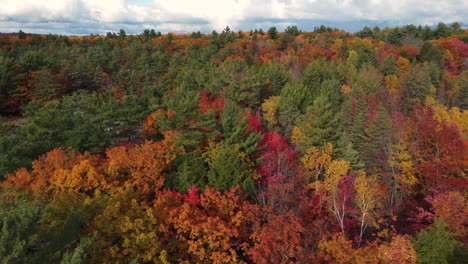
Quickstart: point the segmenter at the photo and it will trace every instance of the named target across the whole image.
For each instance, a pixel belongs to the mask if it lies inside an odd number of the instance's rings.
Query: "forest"
[[[29,263],[205,264],[244,263],[269,264],[348,263],[465,263],[468,258],[468,178],[468,30],[457,24],[439,23],[436,27],[408,26],[381,29],[366,27],[354,34],[321,25],[308,32],[291,25],[281,32],[275,27],[235,32],[227,26],[221,33],[163,33],[148,29],[137,35],[126,34],[125,29],[105,35],[70,36],[23,33],[0,33],[0,262],[4,264]]]

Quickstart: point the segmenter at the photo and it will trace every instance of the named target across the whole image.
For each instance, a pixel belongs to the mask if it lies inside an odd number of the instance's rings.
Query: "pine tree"
[[[394,55],[392,54],[388,56],[387,57],[384,61],[383,65],[382,66],[382,73],[385,75],[397,75],[398,73],[398,69],[396,66],[396,60]]]
[[[229,145],[233,146],[237,144],[239,145],[240,150],[249,156],[252,156],[256,151],[258,142],[261,136],[253,131],[247,132],[249,125],[247,118],[247,116],[239,106],[235,103],[231,101],[227,101],[221,115],[221,121],[222,133],[224,137],[223,141]]]
[[[210,143],[209,151],[203,155],[209,166],[207,177],[208,181],[208,186],[217,188],[219,190],[226,191],[235,185],[240,185],[245,192],[254,195],[254,183],[253,179],[255,174],[253,169],[254,165],[243,152],[239,152],[239,145],[230,146],[224,143]]]
[[[219,134],[216,128],[216,121],[215,114],[213,110],[203,113],[199,113],[199,93],[190,89],[186,89],[178,88],[167,102],[168,109],[167,110],[170,114],[157,115],[156,118],[161,132],[172,130],[180,132],[180,135],[176,142],[176,146],[184,147],[187,152],[191,151],[199,147],[202,142],[206,142],[209,138],[213,138]]]
[[[268,31],[268,35],[270,39],[275,40],[278,38],[278,32],[276,27],[270,27]]]
[[[364,162],[362,161],[360,153],[355,149],[349,135],[346,133],[341,133],[338,141],[336,150],[334,154],[340,159],[343,159],[349,162],[351,166],[354,170],[359,170],[363,168],[364,168]]]
[[[386,161],[385,152],[384,150],[389,140],[389,131],[391,127],[390,122],[390,118],[385,108],[380,106],[377,114],[373,123],[364,130],[365,136],[363,150],[363,158],[368,168],[372,168],[376,166],[384,166]]]
[[[300,82],[290,82],[285,85],[281,91],[278,113],[278,121],[284,132],[287,136],[291,135],[292,130],[295,125],[295,120],[303,113],[304,113],[308,104],[308,98],[310,98],[307,88]]]
[[[425,264],[449,264],[449,258],[452,257],[456,249],[463,246],[461,242],[454,240],[454,234],[447,230],[446,227],[447,225],[440,219],[435,221],[434,225],[428,230],[423,230],[419,233],[418,233],[414,242],[414,246],[416,250],[418,258],[420,263]]]
[[[336,131],[337,130],[338,118],[333,111],[333,107],[328,98],[324,96],[320,96],[314,100],[313,105],[308,107],[306,113],[301,116],[298,122],[297,132],[298,134],[294,141],[297,149],[303,153],[312,146],[321,146],[327,142],[335,144],[338,138]]]

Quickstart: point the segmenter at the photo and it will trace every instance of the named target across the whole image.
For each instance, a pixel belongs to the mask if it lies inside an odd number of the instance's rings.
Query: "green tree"
[[[427,230],[423,230],[418,233],[413,243],[418,257],[419,262],[423,264],[449,264],[449,258],[452,257],[456,249],[461,247],[464,245],[462,243],[454,239],[455,234],[452,233],[446,229],[446,224],[440,219],[435,221],[433,226]]]
[[[27,36],[26,33],[21,30],[20,29],[17,35],[19,39],[26,39]]]
[[[423,61],[439,63],[442,59],[442,54],[440,50],[434,45],[429,41],[425,41],[423,45],[420,50],[420,52],[417,57],[419,61]]]
[[[238,145],[240,151],[247,154],[249,156],[253,156],[257,150],[257,144],[260,139],[260,135],[253,131],[246,133],[249,126],[246,113],[235,103],[231,101],[227,101],[221,115],[221,121],[222,133],[224,137],[224,142],[229,145],[232,146]]]
[[[82,221],[81,217],[70,211],[67,214],[63,215],[63,219],[52,219],[50,213],[51,209],[39,201],[34,201],[32,197],[15,190],[13,196],[11,190],[1,189],[0,194],[0,258],[4,264],[15,263],[56,263],[60,261],[64,249],[70,246],[78,236]]]
[[[294,36],[298,36],[301,32],[296,25],[292,26],[287,26],[285,30],[285,32],[287,35]]]
[[[293,132],[293,140],[298,150],[303,153],[313,146],[319,147],[326,143],[336,144],[338,137],[337,132],[338,118],[333,110],[333,106],[327,97],[323,96],[319,96],[314,101],[313,105],[309,106],[305,114],[300,117],[297,123],[297,131]]]
[[[267,33],[268,33],[269,38],[273,40],[274,40],[278,39],[279,35],[278,37],[278,32],[276,27],[270,27]]]
[[[392,74],[396,75],[400,72],[399,71],[395,64],[396,60],[394,55],[392,54],[393,55],[389,55],[385,60],[382,66],[382,73],[385,75],[392,75]]]
[[[311,97],[308,94],[308,89],[300,82],[296,81],[294,82],[290,82],[285,85],[281,91],[278,112],[278,121],[283,130],[286,135],[291,135],[292,130],[295,125],[295,121],[301,114],[305,112],[307,104],[307,99]]]
[[[208,186],[217,188],[219,190],[226,191],[235,185],[240,185],[242,189],[253,197],[254,191],[255,190],[253,178],[255,174],[253,167],[254,165],[244,153],[239,151],[240,147],[237,145],[231,146],[224,143],[211,143],[208,152],[204,154],[206,160],[209,166],[207,178],[208,178]]]
[[[391,126],[390,121],[390,117],[384,107],[380,106],[377,114],[372,124],[367,127],[364,131],[365,137],[363,144],[363,159],[369,169],[378,166],[386,166],[385,162],[387,160],[385,155],[386,149],[389,145],[389,138]]]

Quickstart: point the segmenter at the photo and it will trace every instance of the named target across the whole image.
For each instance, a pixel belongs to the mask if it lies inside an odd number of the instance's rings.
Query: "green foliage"
[[[51,220],[48,213],[49,209],[45,204],[35,201],[29,196],[18,191],[12,196],[12,189],[2,189],[0,195],[0,258],[4,264],[13,263],[57,263],[61,259],[62,251],[70,245],[77,238],[82,222],[80,217],[72,212],[70,212],[66,215],[64,220]]]
[[[24,114],[27,118],[25,124],[14,131],[0,135],[0,148],[5,150],[0,153],[0,171],[2,175],[20,166],[24,166],[38,156],[56,147],[70,146],[79,151],[101,152],[104,148],[109,147],[122,140],[131,139],[136,125],[145,117],[144,103],[138,98],[130,96],[124,98],[122,103],[116,102],[112,97],[95,93],[82,92],[63,97],[63,99],[51,101],[47,104],[42,106],[34,102],[25,107]]]
[[[285,30],[285,33],[288,35],[294,36],[298,36],[301,32],[298,28],[298,27],[294,25],[295,26],[287,26]]]
[[[193,150],[200,146],[200,144],[210,138],[216,137],[219,133],[216,129],[216,123],[215,114],[213,110],[203,113],[199,112],[199,92],[190,89],[189,86],[184,86],[174,91],[173,97],[168,98],[167,105],[168,109],[174,116],[162,115],[158,115],[157,119],[161,132],[172,130],[177,131],[181,133],[176,142],[176,146],[183,147],[188,152]]]
[[[260,140],[260,135],[252,131],[246,134],[249,124],[247,118],[247,114],[235,103],[228,100],[225,104],[221,117],[222,135],[223,133],[225,143],[232,146],[238,145],[240,151],[248,155],[248,156],[252,156],[256,153],[258,141]]]
[[[268,33],[269,38],[273,40],[274,40],[278,39],[279,35],[278,34],[277,28],[275,27],[270,27],[267,33]]]
[[[450,257],[452,257],[456,249],[461,247],[464,245],[462,243],[455,240],[454,238],[455,234],[452,233],[446,229],[446,224],[440,219],[436,220],[433,226],[427,230],[423,230],[419,232],[414,241],[414,246],[417,253],[418,259],[420,263],[425,264],[448,264]]]
[[[31,256],[27,253],[37,245],[40,247],[40,236],[38,223],[42,216],[44,208],[43,206],[37,203],[31,203],[29,199],[23,195],[19,195],[11,202],[6,200],[7,196],[5,193],[1,193],[0,206],[0,258],[4,264],[25,263],[31,263],[29,259]]]
[[[86,250],[93,242],[93,238],[86,237],[82,239],[81,239],[77,247],[72,252],[64,254],[63,258],[60,263],[61,264],[82,264],[86,263],[87,257]]]
[[[303,153],[313,146],[319,147],[326,143],[331,143],[336,144],[338,137],[337,132],[338,118],[333,109],[333,105],[327,97],[323,96],[319,96],[314,101],[313,105],[308,107],[305,114],[300,117],[297,123],[300,133],[299,140],[296,145],[296,148]]]
[[[295,120],[305,111],[308,104],[309,94],[308,88],[300,82],[296,81],[294,82],[290,82],[285,85],[281,91],[280,98],[278,114],[278,121],[284,131],[285,135],[290,135],[295,124]]]
[[[307,67],[304,71],[303,76],[303,80],[304,84],[308,89],[308,94],[312,99],[312,100],[321,95],[327,95],[324,93],[335,93],[329,98],[335,97],[337,90],[336,88],[339,87],[337,79],[338,74],[336,68],[332,63],[325,61],[317,60],[313,60]],[[331,81],[331,83],[327,84],[326,87],[322,87],[322,84],[326,81]],[[338,87],[327,87],[332,83]]]
[[[425,63],[424,65],[420,65],[417,67],[412,67],[404,82],[403,96],[404,104],[408,111],[415,105],[424,103],[426,96],[430,95],[431,83],[432,85],[431,76],[431,68],[429,64]]]
[[[165,184],[170,188],[176,190],[180,192],[186,192],[194,186],[202,187],[207,185],[208,181],[207,176],[208,170],[207,165],[203,157],[197,156],[192,152],[189,152],[176,158],[173,163],[176,168],[175,172],[167,177]]]
[[[422,61],[433,62],[439,63],[442,59],[442,54],[439,49],[435,46],[429,41],[425,41],[423,45],[420,50],[420,52],[418,55],[418,60]]]
[[[384,107],[380,106],[377,114],[372,124],[367,127],[364,131],[364,139],[362,151],[363,160],[366,164],[368,168],[372,168],[378,166],[384,166],[383,162],[387,161],[386,160],[385,153],[388,148],[390,140],[389,138],[391,126],[390,121],[390,117]]]
[[[394,55],[389,55],[385,60],[383,65],[382,66],[382,73],[385,75],[393,75],[391,74],[397,75],[399,72],[398,68],[396,66],[396,60]]]
[[[240,185],[242,189],[253,197],[254,191],[255,191],[253,178],[254,176],[253,164],[244,153],[240,151],[239,145],[230,146],[223,143],[216,143],[218,144],[211,143],[209,151],[205,154],[205,158],[209,166],[207,177],[208,179],[208,185],[222,191],[226,191],[236,185]]]

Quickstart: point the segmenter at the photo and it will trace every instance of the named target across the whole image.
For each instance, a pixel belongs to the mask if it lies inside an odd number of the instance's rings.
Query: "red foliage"
[[[286,139],[275,131],[267,131],[263,136],[263,137],[258,144],[258,146],[261,150],[258,155],[258,158],[262,159],[262,164],[258,167],[257,171],[260,176],[266,178],[274,176],[278,174],[282,174],[288,177],[294,174],[297,163],[296,157],[298,156],[298,152],[296,150],[289,146]]]
[[[434,187],[440,190],[462,190],[468,186],[468,181],[463,178],[468,162],[468,141],[462,138],[458,129],[454,124],[441,123],[435,119],[433,111],[431,107],[424,107],[419,105],[415,106],[409,123],[412,142],[410,148],[414,155],[419,161],[416,166],[419,173],[419,176],[425,185],[426,189]]]
[[[247,118],[249,123],[249,127],[247,129],[245,133],[247,134],[251,132],[263,133],[264,131],[264,129],[262,125],[251,113],[252,112],[248,112],[248,114]]]
[[[224,108],[225,98],[217,98],[215,95],[208,91],[204,90],[205,91],[201,91],[200,96],[199,105],[198,103],[199,108],[197,111],[201,113],[205,113],[211,110],[213,110],[219,115],[222,111]]]
[[[456,38],[455,38],[443,41],[438,46],[450,52],[450,54],[451,58],[445,62],[450,71],[454,73],[458,73],[461,69],[461,67],[468,56],[468,44]]]
[[[419,53],[419,49],[413,46],[403,46],[401,47],[400,48],[400,54],[406,54],[406,57],[410,60],[414,60]]]

